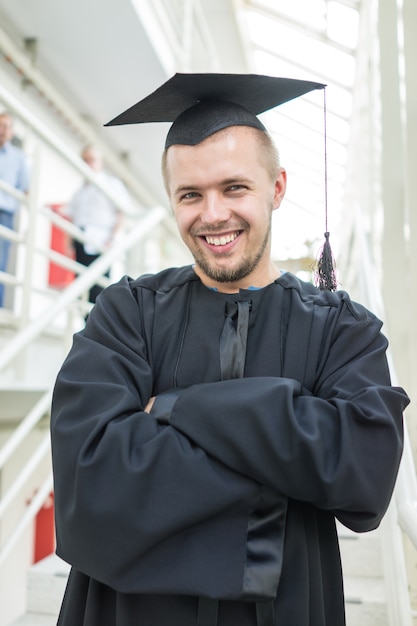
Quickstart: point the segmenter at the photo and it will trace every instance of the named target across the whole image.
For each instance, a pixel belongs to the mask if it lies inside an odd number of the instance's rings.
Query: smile
[[[219,236],[220,237],[210,236],[206,235],[205,238],[208,244],[216,246],[222,246],[232,242],[233,241],[238,237],[239,233],[240,232],[236,232],[225,235]]]

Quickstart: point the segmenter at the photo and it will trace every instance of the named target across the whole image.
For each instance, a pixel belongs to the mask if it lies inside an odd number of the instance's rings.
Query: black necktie
[[[220,353],[221,379],[225,380],[243,377],[245,364],[249,316],[251,301],[228,302],[226,304],[226,317],[220,340]],[[218,609],[219,601],[215,599],[199,597],[197,626],[217,626]],[[257,626],[274,626],[274,604],[271,600],[256,603]]]
[[[245,363],[249,316],[251,301],[226,302],[226,318],[220,340],[220,353],[221,379],[225,380],[243,377]]]

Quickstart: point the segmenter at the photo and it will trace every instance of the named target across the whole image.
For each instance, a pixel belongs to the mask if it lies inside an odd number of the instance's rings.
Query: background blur
[[[15,143],[23,149],[31,164],[32,177],[29,195],[22,196],[15,232],[0,228],[0,234],[13,242],[8,272],[0,272],[6,291],[5,305],[0,311],[0,626],[6,626],[30,612],[30,624],[51,624],[65,575],[54,561],[52,567],[58,578],[33,579],[33,567],[53,552],[53,492],[50,468],[48,426],[50,394],[57,370],[70,345],[72,334],[82,327],[90,306],[85,295],[93,283],[107,284],[125,274],[136,275],[190,262],[189,254],[178,237],[164,191],[159,162],[169,124],[162,123],[105,128],[103,124],[144,97],[177,72],[256,73],[318,81],[326,84],[326,118],[322,91],[314,92],[260,116],[275,138],[288,176],[288,193],[282,206],[273,216],[273,256],[280,267],[313,281],[312,268],[323,243],[326,208],[339,285],[384,320],[384,332],[389,338],[393,381],[404,386],[413,400],[417,386],[417,296],[413,281],[417,264],[417,189],[414,182],[417,159],[417,4],[415,0],[131,0],[0,0],[0,111],[10,111],[15,116]],[[368,605],[357,623],[400,626],[413,624],[416,599],[417,496],[414,462],[417,446],[417,417],[413,401],[406,414],[407,445],[397,490],[382,541],[377,539],[381,572],[369,571],[366,545],[352,561],[363,562],[349,591],[351,626],[358,604]],[[94,144],[103,152],[106,170],[124,181],[133,202],[124,207],[124,230],[92,266],[85,268],[75,262],[70,240],[83,240],[83,233],[66,219],[65,206],[84,179],[101,186],[79,155],[86,144]],[[53,609],[39,608],[27,589],[42,589]],[[381,597],[363,592],[369,579],[376,586],[378,578]],[[350,541],[345,557],[350,582]]]

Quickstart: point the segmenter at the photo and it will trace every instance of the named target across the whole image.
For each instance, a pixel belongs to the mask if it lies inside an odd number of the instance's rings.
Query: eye
[[[241,191],[246,189],[247,188],[245,185],[241,184],[235,184],[233,185],[229,185],[231,186],[227,187],[226,191],[230,192]]]
[[[194,199],[200,196],[198,195],[201,195],[194,191],[190,191],[180,196],[180,201],[185,201]]]

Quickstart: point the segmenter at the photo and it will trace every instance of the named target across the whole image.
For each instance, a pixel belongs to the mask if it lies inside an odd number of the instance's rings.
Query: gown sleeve
[[[366,531],[377,527],[390,501],[402,453],[403,439],[403,411],[409,400],[401,388],[391,386],[386,357],[387,340],[380,331],[381,321],[361,307],[355,312],[351,303],[341,302],[327,350],[321,357],[320,371],[313,390],[306,389],[298,381],[288,378],[254,377],[193,386],[183,391],[173,402],[169,423],[219,461],[282,494],[331,512],[345,525],[358,532]]]
[[[84,330],[75,336],[73,346],[57,377],[52,403],[51,430],[54,477],[57,553],[79,571],[120,591],[129,592],[204,594],[209,589],[213,597],[238,597],[241,592],[245,567],[248,520],[266,491],[259,483],[216,460],[175,428],[160,425],[156,418],[144,411],[152,390],[152,373],[146,359],[146,349],[140,331],[139,305],[125,280],[109,289],[98,300]],[[281,519],[285,514],[285,498],[281,507]]]

